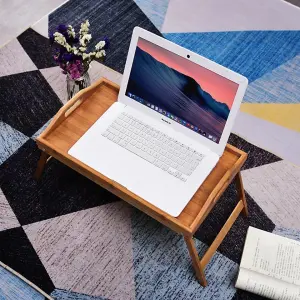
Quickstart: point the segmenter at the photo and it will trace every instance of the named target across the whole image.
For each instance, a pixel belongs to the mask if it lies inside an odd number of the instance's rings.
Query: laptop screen
[[[214,142],[219,143],[238,88],[238,84],[195,63],[146,40],[139,37],[125,95],[173,120],[207,138]]]

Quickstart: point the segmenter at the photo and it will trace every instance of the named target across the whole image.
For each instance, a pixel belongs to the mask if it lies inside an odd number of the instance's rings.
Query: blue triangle
[[[164,37],[180,45],[206,57],[218,63],[246,76],[250,82],[255,80],[296,56],[300,51],[300,31],[236,31],[232,32],[220,32],[198,33],[165,33]]]

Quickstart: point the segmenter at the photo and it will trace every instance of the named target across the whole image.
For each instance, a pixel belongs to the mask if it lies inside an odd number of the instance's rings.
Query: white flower
[[[53,35],[56,37],[64,36],[60,33],[58,32],[57,32],[56,31]]]
[[[85,53],[83,53],[82,57],[83,55],[83,60],[87,59],[88,57],[89,59],[89,54]]]
[[[73,47],[71,50],[75,55],[78,54],[79,51],[78,50],[76,47]]]
[[[96,53],[96,58],[100,58],[106,56],[106,54],[105,50],[102,50]]]
[[[88,20],[84,21],[86,22],[81,23],[81,27],[79,33],[81,34],[79,35],[83,35],[87,33],[88,33],[90,24]]]
[[[100,42],[96,44],[96,47],[95,45],[96,50],[102,49],[105,45],[105,41],[100,41]]]
[[[69,36],[75,38],[75,32],[74,28],[70,25],[68,25],[68,27],[67,31]]]
[[[86,34],[83,36],[83,40],[84,39],[88,41],[90,41],[92,37],[92,35],[90,34]]]
[[[87,42],[91,40],[92,36],[91,34],[84,34],[80,40],[80,45],[85,47],[87,44]]]
[[[79,49],[81,52],[85,52],[87,48],[85,47],[79,47]]]
[[[67,43],[64,45],[68,52],[71,52],[72,51],[72,47]]]
[[[69,52],[73,52],[76,56],[79,52],[78,49],[75,47],[71,47],[71,45],[67,43],[65,38],[61,33],[57,32],[56,32],[53,34],[55,42],[66,48],[66,50]]]
[[[61,45],[64,46],[65,46],[66,42],[66,40],[64,36],[60,33],[59,32],[55,32],[53,36],[54,36],[54,38],[55,42],[56,42]]]

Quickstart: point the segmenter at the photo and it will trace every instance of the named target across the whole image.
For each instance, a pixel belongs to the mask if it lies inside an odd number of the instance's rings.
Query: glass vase
[[[69,100],[73,97],[81,90],[89,86],[90,86],[91,82],[90,77],[88,71],[86,71],[80,78],[76,79],[72,79],[68,73],[67,76],[67,92],[68,100]]]

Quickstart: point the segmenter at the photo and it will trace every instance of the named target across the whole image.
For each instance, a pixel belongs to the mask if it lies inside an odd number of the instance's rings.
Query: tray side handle
[[[93,93],[96,88],[105,83],[110,83],[110,81],[104,78],[100,78],[100,79],[90,86],[80,91],[62,107],[60,109],[54,117],[48,126],[40,135],[37,139],[38,140],[46,137],[48,133],[49,133],[61,124],[65,119],[89,97]]]

